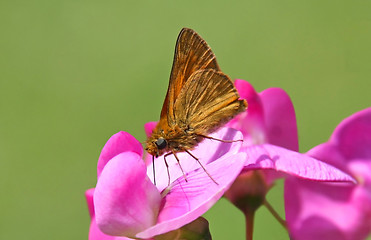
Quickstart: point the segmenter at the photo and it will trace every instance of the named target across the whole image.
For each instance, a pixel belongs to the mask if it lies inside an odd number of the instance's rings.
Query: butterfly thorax
[[[199,142],[204,139],[197,134],[196,134],[192,128],[188,127],[180,127],[176,125],[172,127],[165,130],[161,128],[156,127],[153,131],[151,136],[147,139],[146,144],[146,150],[152,155],[157,157],[162,155],[168,152],[180,152],[186,150],[190,150],[194,148]]]

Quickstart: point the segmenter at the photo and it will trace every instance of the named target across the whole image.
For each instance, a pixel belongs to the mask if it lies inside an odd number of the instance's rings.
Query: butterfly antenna
[[[243,139],[231,140],[227,140],[215,138],[205,135],[199,134],[196,135],[203,137],[204,138],[205,138],[218,141],[226,143],[231,143],[240,141],[243,142]]]
[[[197,158],[187,150],[185,148],[185,152],[186,152],[198,162],[203,169],[204,171],[209,177],[216,185],[220,185],[214,180],[216,179],[213,179],[211,175],[207,172],[206,168],[202,165],[198,158]]]

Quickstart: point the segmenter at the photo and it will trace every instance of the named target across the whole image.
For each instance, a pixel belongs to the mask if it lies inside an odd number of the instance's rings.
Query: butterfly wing
[[[193,73],[198,70],[203,69],[214,69],[220,72],[220,69],[216,61],[216,58],[208,44],[194,31],[183,27],[178,37],[175,49],[175,53],[170,78],[168,89],[161,112],[160,121],[158,125],[159,128],[164,128],[175,125],[174,104],[183,87]]]
[[[175,103],[174,110],[175,120],[179,126],[186,128],[191,128],[196,134],[207,135],[215,130],[239,113],[245,111],[247,107],[247,104],[245,100],[239,100],[239,95],[230,78],[226,75],[213,69],[206,69],[194,72],[184,86]]]

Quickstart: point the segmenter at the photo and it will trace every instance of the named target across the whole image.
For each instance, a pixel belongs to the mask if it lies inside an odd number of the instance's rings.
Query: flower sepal
[[[176,230],[171,231],[164,234],[160,235],[154,237],[155,240],[181,240],[185,239],[192,240],[211,240],[212,238],[209,229],[209,225],[208,221],[204,218],[200,217],[195,220],[188,224],[187,224],[180,228]]]

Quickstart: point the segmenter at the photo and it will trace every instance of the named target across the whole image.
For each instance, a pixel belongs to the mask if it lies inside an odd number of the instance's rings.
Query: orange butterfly
[[[186,152],[201,164],[201,166],[213,181],[216,183],[196,157],[192,155],[190,151],[204,139],[207,138],[225,142],[227,141],[214,138],[207,136],[221,127],[236,115],[246,110],[247,106],[247,101],[239,99],[238,93],[231,79],[220,70],[215,57],[211,49],[205,41],[194,31],[183,27],[178,37],[176,45],[174,59],[168,89],[161,112],[160,120],[150,136],[146,140],[146,149],[154,158],[165,154],[164,159],[167,167],[166,156],[173,154],[181,167],[176,152]],[[169,177],[170,182],[169,170],[167,169]]]

